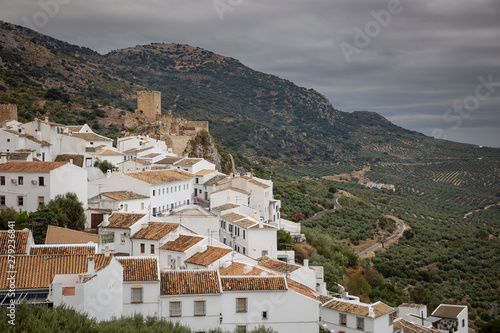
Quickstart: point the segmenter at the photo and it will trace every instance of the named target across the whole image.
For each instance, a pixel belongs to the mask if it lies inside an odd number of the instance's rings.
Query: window
[[[5,205],[5,196],[0,196],[0,205]]]
[[[241,332],[246,332],[247,330],[246,331],[246,326],[244,325],[238,325],[237,327],[237,331],[238,333]]]
[[[232,233],[233,231],[233,225],[231,224],[230,223],[228,229],[229,227],[229,232]]]
[[[199,182],[199,178],[197,176],[196,180],[196,184],[200,183]]]
[[[128,204],[125,204],[124,207],[124,211],[127,212],[128,210]]]
[[[245,254],[246,254],[246,250],[244,246],[242,249],[242,253]]]
[[[43,196],[39,196],[38,199],[38,207],[43,206],[44,204],[44,198]]]
[[[23,185],[24,180],[23,176],[19,176],[18,179],[18,183],[19,185]]]
[[[45,186],[44,177],[38,177],[38,180],[39,186]]]
[[[236,312],[238,313],[242,313],[247,312],[247,298],[236,298]]]
[[[205,310],[205,301],[203,300],[199,300],[201,301],[194,301],[194,315],[197,316],[204,316],[206,315]]]
[[[154,244],[151,244],[150,246],[151,254],[154,254],[155,252],[155,248]]]
[[[121,244],[125,244],[126,234],[120,234]]]
[[[465,327],[465,319],[462,319],[462,327]]]
[[[8,137],[7,142],[10,142],[10,139]]]
[[[268,319],[268,312],[267,311],[263,311],[262,314],[262,319]]]
[[[131,303],[142,303],[143,301],[143,290],[142,286],[138,286],[140,287],[132,287],[131,290]]]
[[[243,231],[243,238],[244,240],[246,236],[246,232],[244,229]]]
[[[171,301],[170,304],[170,317],[180,317],[182,316],[181,305],[181,301]]]
[[[356,319],[357,325],[356,324],[357,329],[365,330],[364,329],[364,318],[357,317]]]
[[[153,190],[152,195],[153,196],[155,196],[155,192],[157,191]]]
[[[24,200],[23,196],[18,196],[18,206],[23,206]]]
[[[346,326],[347,322],[347,318],[346,314],[342,314],[342,313],[339,315],[339,319],[340,325]]]
[[[5,176],[0,176],[0,185],[5,185]]]
[[[142,243],[140,245],[140,253],[145,253],[145,245],[146,244]]]

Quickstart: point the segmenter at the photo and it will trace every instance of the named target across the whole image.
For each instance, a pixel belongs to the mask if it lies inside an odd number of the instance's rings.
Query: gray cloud
[[[347,61],[340,47],[342,42],[355,46],[356,27],[366,32],[375,19],[370,12],[388,10],[388,0],[367,1],[332,0],[271,0],[216,0],[232,7],[220,16],[214,6],[214,1],[168,0],[40,0],[45,3],[61,2],[57,14],[49,18],[46,25],[37,29],[42,33],[104,53],[110,50],[155,42],[177,42],[202,47],[220,54],[236,58],[251,68],[273,74],[318,91],[329,98],[335,107],[343,111],[366,110],[376,111],[398,125],[430,135],[437,128],[443,130],[450,140],[500,147],[500,118],[500,84],[496,84],[490,97],[481,101],[471,114],[461,118],[459,127],[456,121],[451,122],[449,117],[459,115],[445,113],[457,102],[461,103],[469,96],[474,96],[479,76],[486,78],[491,74],[495,82],[500,82],[500,2],[495,0],[423,0],[419,1],[401,0],[400,13],[391,15],[388,24],[375,34],[371,31],[370,41]],[[43,9],[38,2],[29,0],[17,0],[2,4],[0,19],[22,25]]]

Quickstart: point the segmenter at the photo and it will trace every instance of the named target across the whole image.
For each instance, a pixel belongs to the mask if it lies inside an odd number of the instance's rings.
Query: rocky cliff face
[[[218,171],[221,171],[221,157],[218,151],[213,138],[207,131],[200,131],[188,142],[183,154],[187,154],[189,158],[190,157],[203,158],[215,164]]]

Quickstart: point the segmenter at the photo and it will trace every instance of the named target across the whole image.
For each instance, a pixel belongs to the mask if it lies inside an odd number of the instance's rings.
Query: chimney
[[[226,268],[230,266],[231,265],[231,261],[224,261],[226,262],[222,262],[224,263],[222,264],[224,268]]]
[[[109,214],[103,214],[103,220],[101,226],[103,227],[107,227],[105,226],[109,225]]]
[[[368,307],[369,312],[368,315],[368,316],[372,318],[376,317],[375,316],[375,314],[374,310],[370,304]]]
[[[205,252],[207,249],[207,245],[200,245],[199,247],[200,251],[198,252]]]
[[[46,115],[45,120],[45,122],[48,123],[49,121],[49,119]]]
[[[88,270],[87,274],[95,274],[95,259],[94,255],[89,255],[87,261],[88,259]]]
[[[259,228],[262,229],[263,228],[263,224],[264,224],[263,218],[260,218],[259,221]]]
[[[309,268],[309,260],[308,259],[304,259],[303,264],[303,265],[305,268]]]
[[[73,161],[73,159],[71,159],[68,161],[72,164],[74,164]]]
[[[243,270],[244,274],[248,274],[251,270],[252,272],[253,267],[249,266],[250,265],[246,265]]]
[[[110,255],[110,253],[109,244],[106,244],[105,247],[104,254],[105,252],[105,257],[109,257]]]

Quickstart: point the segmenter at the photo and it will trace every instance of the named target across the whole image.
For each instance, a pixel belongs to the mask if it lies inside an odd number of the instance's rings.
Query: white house
[[[65,162],[11,162],[0,164],[0,205],[5,205],[19,211],[23,210],[29,212],[36,211],[39,206],[48,202],[53,199],[58,195],[63,195],[69,192],[75,193],[83,205],[84,209],[87,208],[87,171],[75,165]]]
[[[385,333],[394,331],[393,323],[397,316],[396,310],[381,302],[369,304],[361,302],[358,300],[350,300],[337,298],[333,298],[321,306],[320,313],[322,320],[322,324],[328,330],[332,330],[339,332],[353,333],[358,332]]]
[[[233,212],[221,216],[220,225],[220,236],[219,241],[230,246],[237,251],[256,259],[266,255],[277,259],[277,228],[261,220],[257,220],[254,218]]]
[[[454,332],[463,333],[468,333],[468,310],[467,306],[458,305],[440,304],[434,311],[426,320],[432,322],[432,326],[442,332],[447,333],[451,328]]]
[[[135,149],[141,149],[145,147],[153,147],[161,149],[164,153],[172,153],[171,149],[168,149],[167,145],[166,145],[165,141],[160,140],[151,138],[147,136],[128,136],[126,137],[118,138],[117,143],[117,147],[119,151],[123,153],[128,150]]]
[[[150,212],[154,215],[165,213],[174,208],[183,205],[189,204],[193,202],[193,175],[179,170],[162,170],[125,174],[115,173],[111,176],[107,178],[89,182],[89,193],[93,196],[97,195],[101,192],[106,192],[121,191],[133,189],[134,192],[140,194],[150,197]]]
[[[209,197],[210,193],[204,184],[211,179],[219,175],[226,177],[227,176],[221,173],[220,174],[217,170],[209,169],[205,169],[193,174],[195,175],[194,190],[195,191],[194,195],[204,200],[209,200]]]
[[[143,223],[149,222],[150,216],[146,214],[124,213],[114,213],[103,221],[99,227],[99,233],[102,242],[107,244],[112,251],[116,254],[123,254],[130,255],[132,252],[132,245],[129,237],[141,229]]]
[[[187,269],[216,269],[220,267],[222,262],[226,261],[231,259],[232,253],[231,248],[206,245],[202,245],[198,252],[193,255],[184,261]]]
[[[95,157],[94,158],[102,162],[102,161],[106,161],[110,162],[113,166],[117,166],[117,164],[123,161],[124,155],[113,148],[109,147],[108,147],[101,149],[91,154]]]
[[[161,268],[178,269],[181,267],[186,267],[184,261],[189,258],[201,250],[206,248],[207,242],[205,237],[193,235],[179,235],[179,237],[169,241],[160,247],[159,255],[160,265]]]
[[[135,158],[133,159],[129,159],[125,161],[118,162],[116,165],[121,173],[134,173],[147,171],[151,171],[151,166],[152,166],[151,162],[146,161],[142,159]]]
[[[394,322],[393,325],[394,329],[393,333],[409,333],[442,333],[442,332],[432,327],[433,326],[429,327],[421,325],[412,321],[409,321],[405,319],[401,318],[397,318]]]
[[[216,170],[215,164],[212,163],[202,158],[184,158],[174,163],[173,162],[173,166],[184,171],[188,172],[192,174],[196,174],[202,170]]]
[[[297,264],[292,264],[278,260],[272,258],[268,256],[264,256],[257,259],[259,265],[266,268],[270,270],[276,274],[285,276],[312,289],[312,290],[316,290],[318,282],[316,279],[316,271],[308,267],[308,262],[306,259],[304,267]]]
[[[88,313],[91,318],[96,318],[97,321],[108,320],[114,316],[119,317],[123,312],[123,267],[114,257],[110,256],[106,257],[106,262],[101,264],[99,268],[97,263],[98,257],[91,255],[86,258],[88,263],[86,272],[80,270],[80,273],[72,274],[64,273],[56,274],[53,279],[51,285],[51,292],[48,296],[48,300],[56,306],[63,304],[73,307],[76,311]]]
[[[157,257],[117,257],[117,259],[123,267],[123,310],[122,315],[127,316],[131,316],[136,313],[140,313],[145,316],[159,316],[159,307],[160,281],[158,261]]]
[[[98,195],[93,197],[88,200],[88,205],[89,209],[102,210],[108,210],[111,212],[139,213],[147,214],[149,210],[150,200],[149,196],[144,195],[129,191],[113,191],[111,192],[103,192]]]
[[[169,240],[177,238],[181,228],[178,224],[162,222],[150,222],[141,224],[141,228],[130,237],[132,244],[132,250],[131,254],[134,256],[144,256],[146,255],[159,256],[159,248]]]

